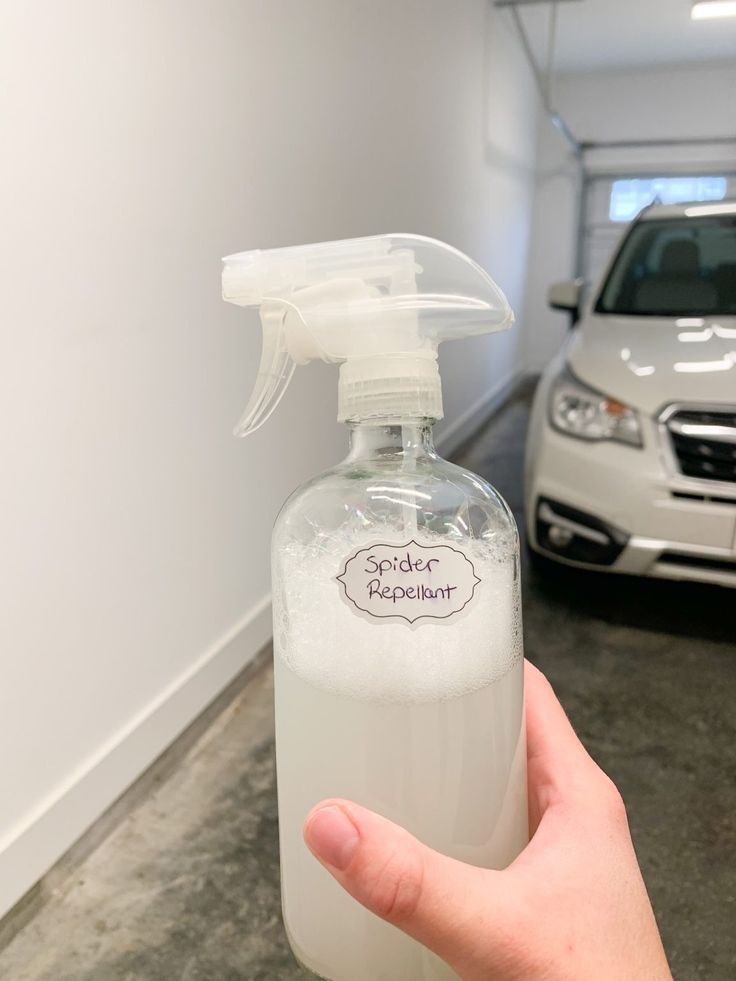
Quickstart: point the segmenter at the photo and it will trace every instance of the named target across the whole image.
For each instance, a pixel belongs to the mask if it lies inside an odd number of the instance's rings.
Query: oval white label
[[[402,621],[410,625],[429,620],[447,620],[464,610],[473,598],[479,580],[472,563],[463,552],[449,545],[424,546],[412,540],[401,546],[380,543],[359,549],[346,559],[341,573],[336,577],[344,599],[355,613],[372,620]]]

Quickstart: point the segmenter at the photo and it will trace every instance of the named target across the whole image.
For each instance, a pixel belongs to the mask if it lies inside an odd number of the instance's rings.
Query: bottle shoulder
[[[317,475],[297,488],[285,503],[276,522],[275,535],[303,540],[341,530],[357,533],[363,528],[367,537],[375,530],[411,526],[452,538],[483,538],[502,533],[516,540],[517,536],[515,523],[507,504],[491,484],[475,473],[436,456],[431,456],[404,467],[388,462],[384,467],[372,461],[367,465],[358,461],[347,461]]]

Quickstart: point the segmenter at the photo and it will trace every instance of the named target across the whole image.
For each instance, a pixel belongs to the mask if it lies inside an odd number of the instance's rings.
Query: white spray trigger
[[[258,372],[252,393],[244,413],[234,429],[234,436],[245,436],[255,432],[270,416],[277,406],[284,394],[293,374],[296,364],[289,354],[284,323],[287,309],[281,303],[264,303],[261,308],[261,319],[263,330],[262,351]]]

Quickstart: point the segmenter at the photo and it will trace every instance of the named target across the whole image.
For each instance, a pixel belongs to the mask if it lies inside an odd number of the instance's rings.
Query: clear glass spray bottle
[[[304,818],[313,805],[330,796],[350,799],[383,814],[441,852],[482,867],[503,868],[513,860],[527,842],[526,767],[523,719],[523,665],[517,532],[506,502],[481,478],[440,458],[433,447],[432,424],[443,415],[436,352],[438,342],[509,327],[513,317],[502,293],[480,268],[448,245],[416,236],[379,237],[228,257],[223,278],[225,299],[244,305],[260,305],[265,345],[257,387],[237,432],[250,432],[264,421],[284,391],[295,365],[318,357],[340,362],[339,417],[350,426],[350,452],[342,463],[296,490],[279,514],[272,541],[277,762],[283,910],[289,940],[298,959],[316,975],[335,981],[427,981],[455,975],[427,950],[357,905],[312,857],[301,838]]]

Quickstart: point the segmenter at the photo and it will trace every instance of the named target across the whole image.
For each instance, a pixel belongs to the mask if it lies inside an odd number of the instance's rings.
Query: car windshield
[[[600,294],[595,308],[597,312],[631,316],[683,316],[736,315],[736,214],[645,220],[634,224],[624,240]]]

